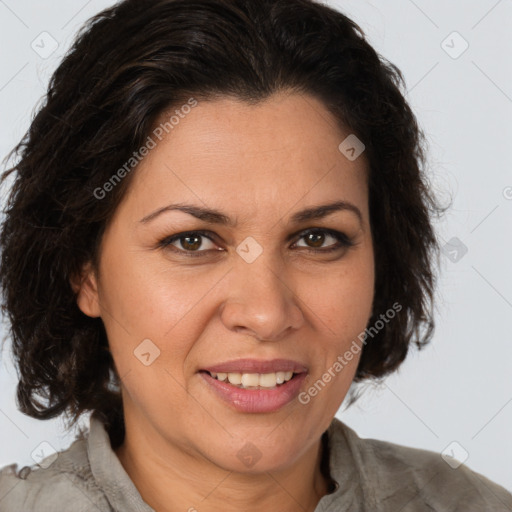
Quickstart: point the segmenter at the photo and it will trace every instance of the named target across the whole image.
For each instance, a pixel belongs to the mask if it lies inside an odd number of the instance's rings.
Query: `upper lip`
[[[302,364],[293,360],[283,359],[264,360],[248,359],[239,359],[220,363],[202,369],[214,373],[260,373],[260,374],[291,371],[295,373],[300,373],[307,372],[307,368]]]

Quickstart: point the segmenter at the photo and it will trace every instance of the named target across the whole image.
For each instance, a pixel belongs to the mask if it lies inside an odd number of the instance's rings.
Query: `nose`
[[[301,327],[305,321],[299,298],[293,290],[293,283],[282,268],[273,268],[264,257],[260,256],[255,262],[249,264],[242,260],[237,262],[234,269],[230,272],[230,278],[227,287],[229,295],[221,306],[221,319],[227,328],[236,332],[250,335],[261,341],[278,341]]]

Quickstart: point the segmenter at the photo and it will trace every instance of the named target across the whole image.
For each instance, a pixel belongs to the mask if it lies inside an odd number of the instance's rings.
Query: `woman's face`
[[[153,135],[156,145],[138,166],[129,189],[107,229],[102,240],[99,275],[89,274],[77,299],[82,310],[91,316],[102,316],[116,367],[120,376],[127,430],[148,438],[163,451],[173,449],[231,471],[264,471],[287,468],[325,432],[350,387],[360,356],[358,335],[365,330],[371,311],[374,289],[374,260],[369,218],[366,157],[349,160],[337,147],[351,132],[342,132],[323,104],[311,96],[279,94],[256,106],[230,99],[200,102],[178,121],[161,141]],[[261,382],[275,389],[266,390],[240,389],[227,382],[215,381],[204,369],[215,367],[237,374],[265,374]],[[292,368],[272,360],[290,360],[300,374],[281,386],[275,386],[276,371]],[[299,213],[342,200],[349,206],[309,218]],[[218,211],[222,216],[204,214],[203,219],[169,207],[177,204]],[[268,366],[240,366],[239,359],[268,362]],[[242,455],[248,451],[259,459],[253,470]],[[346,246],[332,234],[343,233],[354,245]],[[242,376],[247,386],[255,384],[254,376]],[[343,356],[351,348],[352,360]]]

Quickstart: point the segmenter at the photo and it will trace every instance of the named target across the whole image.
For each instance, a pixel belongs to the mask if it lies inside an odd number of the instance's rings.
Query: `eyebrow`
[[[139,222],[145,224],[149,222],[165,212],[172,211],[181,211],[191,215],[207,223],[235,227],[237,226],[237,222],[218,210],[194,205],[179,203],[181,204],[171,204],[158,209],[139,220]],[[295,213],[291,216],[290,221],[293,224],[303,223],[308,221],[321,219],[338,211],[349,211],[355,214],[358,218],[361,225],[363,224],[363,218],[360,210],[354,204],[341,200],[332,203],[311,207]]]

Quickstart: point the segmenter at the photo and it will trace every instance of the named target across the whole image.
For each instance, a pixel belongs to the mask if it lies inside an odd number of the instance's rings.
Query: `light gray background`
[[[345,412],[342,408],[337,415],[361,435],[431,450],[441,453],[455,440],[458,444],[447,449],[459,458],[469,454],[465,464],[512,491],[512,383],[510,367],[512,359],[512,274],[509,268],[512,254],[512,70],[512,0],[451,1],[403,0],[369,1],[328,1],[358,22],[378,52],[399,67],[405,75],[410,102],[429,138],[431,179],[442,198],[454,197],[454,206],[437,228],[445,243],[455,237],[469,249],[458,262],[451,261],[458,253],[444,256],[438,292],[437,329],[433,343],[421,353],[414,349],[400,370],[379,387],[368,386],[361,400]],[[0,157],[5,156],[27,129],[34,107],[43,94],[49,78],[82,22],[114,2],[105,0],[40,2],[33,0],[0,0],[0,37],[1,59],[0,82]],[[8,354],[3,353],[0,370],[0,431],[2,435],[0,466],[13,462],[32,464],[31,453],[45,440],[58,450],[68,446],[73,436],[64,432],[61,421],[36,421],[17,412],[14,399],[16,375]],[[36,54],[31,45],[41,53],[52,51],[51,40],[45,31],[59,44],[51,56]]]

